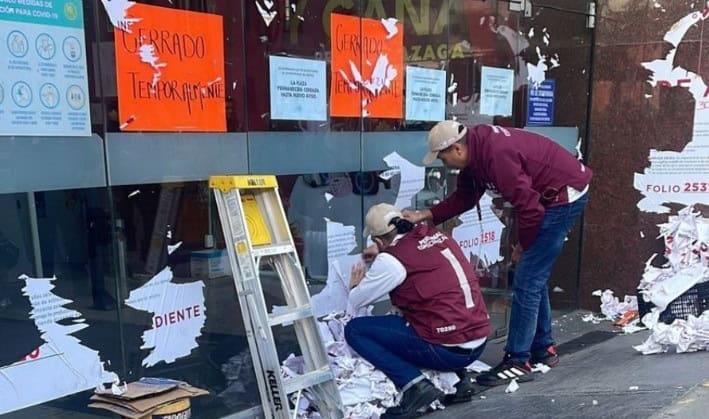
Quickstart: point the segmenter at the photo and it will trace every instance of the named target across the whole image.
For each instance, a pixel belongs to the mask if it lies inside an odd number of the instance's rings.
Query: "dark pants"
[[[588,199],[588,193],[573,203],[547,209],[536,239],[531,247],[524,251],[515,271],[514,282],[514,290],[506,352],[516,361],[525,362],[529,360],[532,352],[542,350],[553,344],[551,311],[549,299],[548,282],[553,267],[563,247],[564,241],[585,207]]]
[[[404,391],[423,378],[420,368],[442,371],[457,371],[474,362],[483,352],[484,344],[473,350],[467,351],[458,347],[454,349],[424,341],[406,321],[403,317],[393,315],[356,318],[350,321],[345,328],[345,337],[347,342],[357,353],[390,378],[398,388]]]

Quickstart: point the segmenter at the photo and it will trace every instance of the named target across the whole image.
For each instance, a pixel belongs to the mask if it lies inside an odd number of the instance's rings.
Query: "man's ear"
[[[376,237],[372,239],[374,243],[379,247],[377,248],[383,249],[385,246],[384,242],[381,238],[377,237]]]

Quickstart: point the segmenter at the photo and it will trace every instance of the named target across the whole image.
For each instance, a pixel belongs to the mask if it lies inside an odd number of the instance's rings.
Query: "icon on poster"
[[[55,108],[59,103],[59,97],[60,95],[57,87],[50,83],[45,83],[40,89],[40,100],[43,106],[49,109]]]
[[[10,32],[7,38],[7,47],[12,55],[18,58],[22,58],[27,54],[28,50],[28,41],[26,36],[21,32],[17,30]]]
[[[63,10],[65,16],[68,20],[73,21],[78,17],[78,10],[76,4],[70,1],[68,1],[64,6]]]
[[[22,108],[26,108],[32,103],[33,95],[32,91],[30,87],[27,83],[21,81],[17,82],[13,85],[11,95],[13,100],[16,105]]]
[[[55,54],[56,50],[56,45],[54,39],[49,35],[45,33],[41,33],[36,39],[35,45],[37,53],[42,59],[49,60],[53,58]]]
[[[85,93],[80,87],[76,85],[71,85],[66,92],[66,96],[67,102],[73,110],[79,110],[84,107],[86,100]]]
[[[65,38],[63,42],[63,52],[66,58],[70,61],[75,62],[79,60],[82,56],[81,52],[82,50],[80,41],[76,37],[70,36]]]

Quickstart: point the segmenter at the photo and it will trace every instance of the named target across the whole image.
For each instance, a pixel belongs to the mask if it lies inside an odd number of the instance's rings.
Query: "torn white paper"
[[[167,64],[158,62],[160,59],[156,54],[156,47],[152,44],[147,44],[143,43],[139,49],[139,54],[141,62],[145,63],[149,65],[153,68],[154,72],[151,85],[154,90],[156,86],[162,75],[161,69],[167,66]]]
[[[391,39],[398,34],[398,25],[397,27],[398,20],[395,18],[389,18],[385,19],[381,19],[381,21],[387,32],[386,40],[387,39]]]
[[[424,188],[425,178],[425,167],[415,165],[401,156],[397,152],[393,152],[383,158],[384,161],[390,168],[399,170],[399,186],[395,203],[393,204],[397,209],[401,210],[414,207],[415,205],[413,201],[414,197]]]
[[[636,173],[634,179],[634,187],[644,196],[637,205],[641,211],[660,213],[668,213],[669,209],[665,204],[671,203],[692,204],[709,202],[709,189],[707,179],[709,172],[709,134],[709,100],[707,84],[700,75],[675,65],[675,60],[679,47],[690,28],[705,20],[709,14],[693,11],[675,23],[665,35],[663,39],[674,47],[662,58],[642,63],[643,67],[651,72],[648,82],[653,88],[666,88],[679,87],[687,90],[694,98],[693,130],[692,136],[682,151],[669,151],[651,150],[649,156],[650,165],[641,173]]]
[[[490,266],[504,259],[500,252],[500,246],[504,225],[494,213],[492,199],[489,195],[485,195],[480,199],[481,219],[478,218],[477,208],[474,208],[460,215],[459,217],[461,224],[453,229],[452,234],[453,239],[457,242],[463,252],[469,261],[473,262],[473,256],[481,261],[484,266]]]
[[[466,367],[466,369],[473,371],[477,373],[488,372],[491,368],[491,366],[479,360],[477,360],[473,362],[473,363]]]
[[[519,390],[519,386],[516,379],[513,379],[509,384],[505,390],[505,393],[513,393]]]
[[[327,316],[320,324],[321,335],[327,335],[323,342],[330,356],[330,361],[345,409],[344,418],[371,419],[379,418],[387,408],[397,405],[401,395],[393,384],[381,371],[377,370],[368,362],[349,349],[345,341],[343,332],[345,325],[351,318],[340,313]],[[455,386],[459,381],[457,375],[453,373],[446,373],[424,370],[424,375],[438,388],[446,394],[452,394],[456,391]],[[286,379],[302,375],[305,371],[305,364],[303,358],[291,355],[283,363],[281,367],[281,374]],[[311,403],[299,404],[296,418],[320,419],[320,415],[315,410]],[[303,393],[303,398],[310,400],[311,396],[306,389]],[[436,404],[433,408],[440,406]]]
[[[131,33],[130,27],[135,23],[140,21],[142,19],[136,18],[131,18],[127,17],[129,9],[134,6],[137,2],[125,0],[101,0],[111,23],[115,28],[126,32]]]
[[[106,370],[98,352],[83,345],[73,334],[90,326],[84,322],[81,313],[66,308],[72,301],[56,295],[53,291],[55,278],[31,278],[23,274],[19,279],[26,282],[22,293],[29,299],[32,309],[30,314],[45,343],[23,359],[13,364],[0,368],[0,415],[6,413],[59,398],[96,387],[105,383],[119,382],[118,376]],[[60,322],[69,319],[75,320],[72,325],[65,325]]]
[[[142,366],[151,367],[160,362],[171,363],[179,358],[187,356],[199,345],[196,340],[200,335],[206,319],[206,309],[204,303],[204,282],[200,281],[183,284],[172,283],[173,275],[171,268],[167,266],[144,285],[130,292],[129,297],[124,303],[135,309],[149,312],[153,314],[151,329],[145,331],[142,336],[144,344],[140,349],[149,349],[150,353],[142,362]]]
[[[262,6],[258,0],[254,0],[260,15],[268,28],[272,22],[275,18],[277,14],[277,10],[270,10],[273,6],[273,2],[266,0],[264,2],[264,6]]]
[[[652,329],[652,334],[643,344],[633,347],[638,351],[646,355],[672,351],[679,353],[701,351],[705,351],[709,350],[709,310],[706,310],[701,316],[697,317],[689,315],[687,320],[677,319],[670,325],[661,322],[657,322]]]

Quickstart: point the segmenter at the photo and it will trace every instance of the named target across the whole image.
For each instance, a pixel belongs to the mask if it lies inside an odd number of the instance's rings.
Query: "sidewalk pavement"
[[[425,419],[492,417],[496,419],[515,418],[696,418],[709,417],[709,352],[682,354],[643,355],[631,348],[647,339],[649,332],[645,331],[630,335],[617,334],[609,321],[596,325],[580,321],[587,312],[578,311],[557,317],[555,328],[562,362],[546,374],[538,374],[535,382],[521,383],[518,392],[506,394],[504,386],[490,389],[485,389],[470,402],[449,407],[444,410],[426,415]],[[481,360],[493,366],[501,359],[504,342],[491,342]]]

